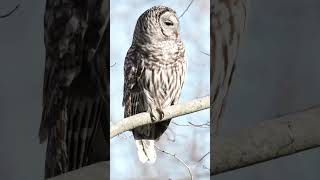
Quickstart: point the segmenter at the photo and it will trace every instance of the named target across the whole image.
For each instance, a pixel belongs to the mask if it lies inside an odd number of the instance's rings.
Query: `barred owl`
[[[124,88],[123,105],[125,108],[124,116],[126,117],[143,112],[149,112],[152,119],[156,121],[163,117],[163,113],[162,109],[166,107],[177,103],[179,99],[184,81],[187,65],[184,46],[180,38],[179,21],[175,11],[170,8],[163,6],[155,6],[144,12],[138,19],[134,32],[132,44],[127,53],[124,65]],[[168,127],[170,120],[138,127],[132,130],[138,151],[139,160],[143,163],[154,163],[156,159],[156,154],[154,146],[154,141],[158,139]]]
[[[107,102],[107,74],[106,69],[108,49],[107,46],[108,17],[107,0],[78,1],[74,0],[47,0],[44,21],[44,30],[46,54],[43,91],[43,104],[42,119],[39,131],[40,142],[47,140],[47,147],[45,165],[45,178],[49,178],[87,165],[92,163],[109,159],[108,155],[109,145],[109,125],[107,111],[108,107]]]
[[[227,95],[231,85],[236,63],[240,41],[243,31],[245,28],[247,12],[247,0],[213,0],[211,3],[210,17],[211,21],[211,35],[210,33],[211,41],[211,71],[210,75],[211,87],[211,124],[213,124],[213,135],[217,135],[218,133],[220,122],[220,118],[222,114]]]

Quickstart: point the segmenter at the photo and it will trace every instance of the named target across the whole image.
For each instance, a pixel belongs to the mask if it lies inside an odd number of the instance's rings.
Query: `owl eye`
[[[165,23],[164,21],[165,25],[169,26],[173,26],[173,22],[169,21],[165,21]]]

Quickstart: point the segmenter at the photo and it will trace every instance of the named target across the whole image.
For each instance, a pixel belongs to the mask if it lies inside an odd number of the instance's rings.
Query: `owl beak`
[[[179,35],[179,33],[180,32],[176,31],[175,32],[176,39],[178,39]]]

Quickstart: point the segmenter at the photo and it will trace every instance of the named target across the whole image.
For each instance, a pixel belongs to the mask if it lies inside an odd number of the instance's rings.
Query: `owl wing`
[[[211,98],[211,104],[214,106],[211,110],[211,121],[214,127],[214,134],[218,134],[219,123],[220,119],[229,89],[232,82],[232,78],[235,70],[235,66],[238,56],[238,52],[240,41],[241,35],[245,28],[247,11],[246,13],[246,0],[214,0],[211,4],[211,28],[212,28],[210,36],[212,45],[211,46],[211,91],[212,89]]]
[[[138,81],[141,77],[142,72],[143,73],[144,69],[141,62],[137,56],[134,46],[131,46],[128,51],[125,59],[124,70],[124,85],[123,96],[123,100],[122,104],[125,108],[124,116],[127,117],[137,114],[146,110],[144,107],[143,98],[143,90]]]
[[[89,148],[93,142],[99,128],[105,128],[99,132],[108,131],[107,124],[108,126],[106,111],[106,102],[104,99],[107,89],[106,84],[106,65],[107,49],[106,45],[107,29],[107,11],[103,5],[106,1],[98,0],[91,4],[83,2],[81,3],[71,0],[61,1],[47,0],[44,21],[44,32],[46,52],[43,92],[43,105],[42,118],[39,133],[40,142],[44,142],[48,138],[47,146],[45,176],[46,178],[54,176],[85,165],[92,160],[88,159]],[[103,146],[107,147],[107,142],[105,139]],[[107,159],[104,157],[98,161]]]
[[[78,55],[82,48],[79,42],[82,42],[85,28],[80,28],[82,19],[79,14],[72,13],[72,9],[68,7],[63,7],[63,4],[58,3],[54,3],[54,0],[48,0],[46,4],[46,8],[44,20],[44,34],[46,51],[46,55],[43,90],[43,108],[42,119],[39,133],[40,141],[43,142],[48,137],[48,130],[56,124],[56,120],[61,118],[61,110],[65,104],[64,100],[66,95],[66,90],[70,85],[71,83],[80,72],[82,61],[82,57]]]

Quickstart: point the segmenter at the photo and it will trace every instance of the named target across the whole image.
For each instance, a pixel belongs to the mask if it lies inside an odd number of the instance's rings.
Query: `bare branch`
[[[191,0],[191,1],[187,7],[184,11],[179,17],[179,19],[185,14],[193,2],[193,0]]]
[[[164,121],[170,119],[195,112],[210,108],[210,96],[205,96],[207,97],[198,98],[186,103],[178,104],[171,106],[167,107],[163,110],[164,114],[164,118],[159,121]],[[115,125],[111,127],[110,134],[110,138],[112,138],[117,135],[140,126],[147,124],[155,123],[151,118],[149,113],[145,112],[144,113],[140,113],[126,118],[122,120]]]
[[[209,128],[210,126],[210,122],[208,122],[201,124],[195,124],[189,121],[188,122],[189,124],[195,127],[202,128]]]
[[[192,172],[189,166],[181,159],[175,154],[171,153],[161,149],[157,146],[155,144],[155,146],[157,149],[158,150],[161,152],[172,156],[179,161],[187,168],[191,178],[191,180],[193,180],[193,177]]]
[[[210,155],[210,152],[208,152],[198,160],[198,162],[202,161],[209,153]]]
[[[210,128],[210,122],[208,122],[201,124],[195,124],[189,121],[188,120],[188,124],[180,124],[175,122],[171,122],[175,125],[178,126],[186,126],[190,127],[205,128]]]
[[[175,122],[170,122],[173,124],[179,126],[188,126],[188,127],[192,125],[188,124],[179,124]]]
[[[0,15],[0,18],[5,18],[9,16],[17,10],[20,6],[20,4],[16,5],[16,7],[14,9],[7,13],[3,15]]]
[[[210,54],[202,51],[200,49],[200,52],[208,56],[210,56]]]
[[[266,121],[254,127],[242,129],[234,131],[230,134],[218,135],[210,138],[213,138],[211,146],[213,151],[213,155],[211,161],[212,166],[211,173],[215,175],[221,173],[248,166],[262,162],[275,159],[284,156],[290,155],[295,153],[313,148],[320,147],[320,135],[319,131],[320,121],[319,122],[320,114],[320,109],[319,107],[291,114],[278,118]]]

